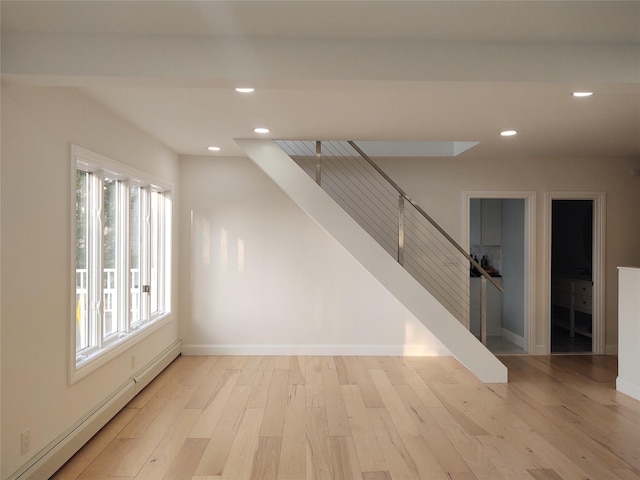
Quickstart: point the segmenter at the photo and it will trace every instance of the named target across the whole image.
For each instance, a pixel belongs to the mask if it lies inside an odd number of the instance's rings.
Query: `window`
[[[170,275],[171,258],[170,239],[171,211],[170,188],[131,169],[100,156],[73,146],[73,166],[75,174],[75,191],[74,200],[75,220],[74,231],[75,285],[73,321],[73,372],[84,368],[109,352],[118,353],[118,347],[123,345],[170,313],[171,284]]]

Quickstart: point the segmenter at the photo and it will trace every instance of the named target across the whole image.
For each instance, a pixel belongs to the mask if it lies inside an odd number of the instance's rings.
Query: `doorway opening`
[[[553,199],[551,206],[551,318],[550,345],[551,353],[592,353],[594,349],[593,294],[594,288],[594,199]]]
[[[487,270],[504,289],[503,293],[498,292],[494,287],[487,286],[486,312],[487,316],[487,347],[493,354],[528,354],[530,350],[532,306],[530,299],[531,278],[533,265],[532,258],[532,239],[535,235],[533,219],[535,218],[535,194],[518,192],[506,193],[473,192],[467,194],[469,210],[469,252],[481,262],[488,266]],[[472,333],[477,334],[479,329],[479,300],[480,278],[470,278],[470,326]]]

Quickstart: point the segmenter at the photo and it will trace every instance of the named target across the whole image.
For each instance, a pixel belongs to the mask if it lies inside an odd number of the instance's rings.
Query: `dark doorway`
[[[551,353],[593,352],[593,204],[593,200],[552,200],[551,284]]]

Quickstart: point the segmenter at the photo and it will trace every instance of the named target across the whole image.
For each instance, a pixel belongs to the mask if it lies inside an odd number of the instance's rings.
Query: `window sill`
[[[103,348],[91,353],[81,360],[77,360],[75,352],[73,352],[70,361],[68,384],[71,385],[78,381],[120,355],[124,352],[168,323],[172,317],[170,311],[152,322],[138,328],[134,331],[119,338],[113,341]]]

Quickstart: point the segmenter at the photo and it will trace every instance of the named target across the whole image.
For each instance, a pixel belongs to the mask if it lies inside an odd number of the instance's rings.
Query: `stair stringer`
[[[484,383],[507,383],[507,368],[399,264],[337,204],[272,140],[235,139],[251,160],[277,184],[287,195],[344,248],[427,328],[440,341],[449,349],[454,357]]]

